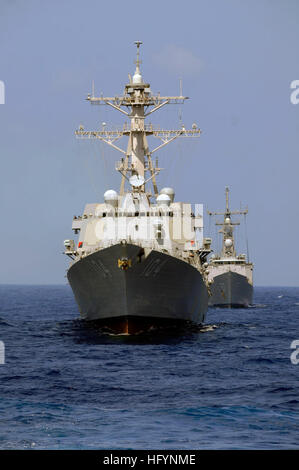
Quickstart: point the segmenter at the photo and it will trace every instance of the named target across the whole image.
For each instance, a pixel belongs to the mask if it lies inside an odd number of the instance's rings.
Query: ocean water
[[[299,403],[298,388],[299,366],[291,362],[291,342],[299,339],[299,288],[255,288],[255,306],[248,309],[209,309],[205,327],[178,331],[159,332],[138,336],[108,336],[81,321],[69,286],[0,286],[0,338],[5,344],[5,364],[0,365],[0,449],[252,449],[299,449]]]

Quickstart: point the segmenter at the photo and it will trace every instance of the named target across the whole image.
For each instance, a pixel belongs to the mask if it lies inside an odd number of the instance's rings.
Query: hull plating
[[[104,322],[107,326],[115,324],[124,325],[121,329],[133,328],[134,324],[141,323],[153,326],[157,323],[189,321],[199,323],[203,323],[208,305],[208,294],[200,272],[192,266],[185,262],[163,253],[153,250],[145,260],[141,247],[131,244],[124,245],[118,244],[111,247],[95,252],[76,262],[70,267],[67,276],[77,302],[82,318],[86,320]],[[125,270],[119,267],[118,260],[125,259],[130,260],[130,266]]]
[[[211,287],[211,292],[212,294],[209,300],[209,306],[232,307],[247,307],[252,304],[253,296],[253,288],[245,276],[230,271],[215,277],[214,276],[214,281]]]

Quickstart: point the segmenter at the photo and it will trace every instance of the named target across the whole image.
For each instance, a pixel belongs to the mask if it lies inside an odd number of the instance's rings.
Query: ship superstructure
[[[224,212],[208,212],[209,216],[220,215],[224,216],[223,222],[216,222],[216,224],[222,228],[218,231],[222,234],[222,248],[220,254],[211,256],[208,269],[209,272],[208,277],[211,288],[211,295],[209,299],[209,305],[213,306],[230,307],[247,307],[252,304],[253,290],[253,264],[248,261],[245,254],[241,254],[237,255],[235,244],[234,229],[235,225],[240,225],[240,222],[233,222],[232,215],[242,215],[246,216],[248,209],[242,210],[231,211],[229,205],[229,189],[227,186],[225,190],[226,198],[226,208]]]
[[[137,50],[136,69],[125,88],[123,95],[111,97],[88,95],[87,100],[93,105],[107,105],[125,115],[129,121],[117,130],[102,129],[87,132],[82,125],[75,133],[78,139],[99,139],[121,153],[122,157],[116,164],[116,169],[121,175],[120,191],[110,190],[105,191],[103,203],[94,203],[86,205],[82,216],[74,217],[72,228],[78,236],[78,240],[65,240],[65,254],[72,259],[67,275],[83,319],[101,322],[105,326],[117,332],[137,332],[149,327],[173,322],[190,321],[200,323],[204,321],[208,303],[208,282],[206,270],[206,259],[210,251],[210,239],[203,239],[203,207],[200,203],[193,208],[191,203],[175,202],[175,189],[167,187],[158,190],[156,178],[160,171],[158,160],[153,161],[153,154],[179,137],[198,137],[201,131],[194,123],[191,129],[161,130],[145,123],[145,119],[154,112],[171,103],[181,104],[188,98],[184,96],[164,96],[153,94],[148,83],[143,82],[140,67],[140,41],[136,41]],[[148,135],[162,140],[157,147],[150,150],[147,140]],[[126,150],[119,146],[118,142],[123,136],[128,139]]]

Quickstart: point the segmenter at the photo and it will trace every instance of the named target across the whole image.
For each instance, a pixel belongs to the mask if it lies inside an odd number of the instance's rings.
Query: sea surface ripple
[[[180,332],[171,330],[135,336],[115,336],[105,334],[81,321],[69,286],[15,286],[1,285],[0,290],[0,338],[5,344],[5,364],[0,365],[0,449],[284,449],[299,448],[299,407],[298,384],[299,366],[290,361],[292,341],[299,340],[299,288],[255,288],[255,305],[248,309],[209,309],[205,326],[201,328],[191,328]]]

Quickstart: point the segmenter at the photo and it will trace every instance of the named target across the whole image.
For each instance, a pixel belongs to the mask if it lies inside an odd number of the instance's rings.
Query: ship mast
[[[240,225],[240,222],[232,222],[231,217],[233,215],[245,215],[248,213],[248,209],[242,210],[231,211],[229,205],[229,189],[228,187],[225,188],[226,206],[225,212],[213,212],[207,211],[209,216],[221,215],[225,216],[223,222],[216,222],[215,225],[222,227],[218,232],[223,234],[221,256],[223,258],[232,258],[236,257],[235,243],[234,236],[234,226]]]
[[[104,142],[122,154],[121,161],[117,162],[116,169],[121,173],[122,177],[120,188],[120,195],[124,195],[126,179],[135,191],[145,192],[145,184],[152,180],[155,197],[158,195],[156,177],[161,169],[158,164],[158,159],[153,163],[152,155],[157,151],[179,137],[199,137],[201,130],[193,123],[192,129],[187,131],[183,125],[181,129],[167,130],[156,129],[151,125],[144,124],[146,117],[168,104],[183,104],[188,97],[182,95],[181,90],[179,96],[163,96],[159,93],[155,95],[151,92],[149,84],[143,81],[140,68],[141,63],[140,52],[141,41],[134,41],[137,47],[136,68],[133,77],[129,76],[129,82],[126,86],[122,96],[106,97],[95,97],[94,93],[88,94],[87,99],[92,105],[107,105],[120,112],[129,118],[130,123],[125,123],[122,128],[115,130],[106,130],[86,131],[82,125],[75,132],[76,138],[87,139],[98,139]],[[162,143],[150,151],[147,140],[148,135],[160,139]],[[114,143],[124,136],[129,137],[126,151]]]

